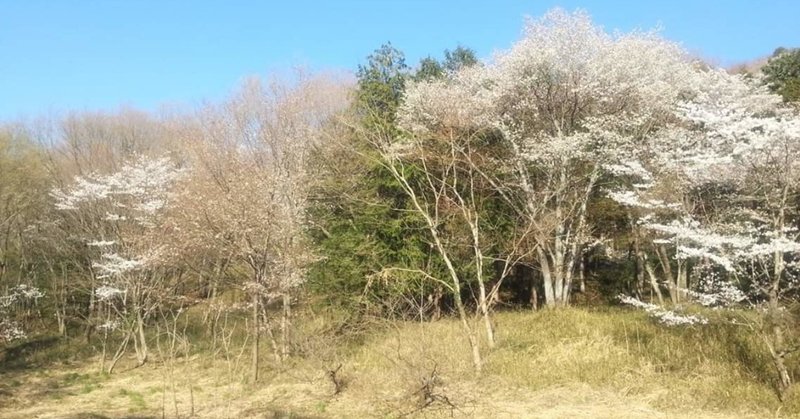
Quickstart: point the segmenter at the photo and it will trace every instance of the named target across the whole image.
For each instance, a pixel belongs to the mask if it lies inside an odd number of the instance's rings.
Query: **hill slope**
[[[569,309],[534,313],[501,313],[496,317],[500,340],[498,347],[487,352],[486,371],[479,377],[472,372],[469,355],[456,322],[404,323],[382,328],[358,344],[332,345],[314,341],[314,324],[307,326],[304,355],[281,368],[271,368],[256,387],[241,381],[250,359],[243,347],[216,350],[216,357],[209,351],[118,372],[110,376],[97,374],[96,359],[44,368],[7,371],[0,385],[0,418],[57,417],[201,417],[440,417],[545,418],[568,417],[603,418],[702,417],[793,417],[800,413],[796,399],[780,406],[772,390],[769,360],[761,354],[758,344],[735,326],[669,329],[656,325],[640,313],[618,310]],[[329,371],[340,365],[335,377],[342,391],[337,395]]]

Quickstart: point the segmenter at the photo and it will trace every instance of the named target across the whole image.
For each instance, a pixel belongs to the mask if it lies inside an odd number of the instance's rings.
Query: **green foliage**
[[[479,62],[475,53],[475,51],[470,48],[459,46],[452,51],[448,50],[444,51],[445,58],[443,66],[448,72],[455,72],[461,69],[477,65]]]
[[[800,77],[796,77],[787,80],[784,84],[780,92],[786,101],[793,102],[800,101]]]
[[[30,371],[44,369],[56,365],[68,365],[85,359],[94,354],[96,348],[87,344],[85,338],[65,338],[60,336],[42,335],[22,341],[15,341],[0,351],[0,374],[9,373],[17,371]]]
[[[345,133],[343,146],[325,156],[320,156],[320,163],[325,166],[326,178],[318,192],[318,198],[312,207],[310,217],[319,228],[312,229],[312,234],[321,254],[326,256],[311,269],[308,280],[310,290],[333,304],[362,309],[394,310],[395,299],[408,294],[419,294],[420,279],[411,275],[376,275],[386,268],[410,268],[431,264],[429,246],[423,234],[422,220],[408,209],[410,205],[396,180],[379,163],[366,139],[354,132]],[[355,109],[360,127],[367,135],[395,133],[394,116],[401,99],[408,72],[403,53],[386,43],[368,57],[366,64],[359,66]]]
[[[765,81],[771,90],[783,96],[784,100],[788,102],[792,102],[800,100],[800,49],[792,49],[778,48],[773,56],[762,69],[765,76]]]
[[[460,46],[451,51],[449,50],[444,50],[444,61],[440,61],[429,56],[421,59],[418,67],[412,78],[417,81],[427,81],[444,78],[448,74],[454,73],[464,68],[474,66],[479,64],[476,54],[472,49]]]
[[[402,52],[388,43],[375,50],[359,68],[355,107],[359,128],[347,134],[344,146],[332,155],[323,157],[327,175],[310,215],[317,227],[312,232],[320,253],[325,257],[313,267],[309,276],[309,285],[312,292],[337,305],[353,306],[398,314],[414,312],[412,305],[423,305],[426,298],[437,285],[413,270],[421,270],[430,275],[442,278],[446,277],[443,261],[432,248],[428,232],[422,219],[412,210],[408,198],[392,175],[380,163],[366,136],[381,136],[390,138],[398,133],[395,123],[395,113],[402,99],[405,82],[411,77]],[[478,63],[473,51],[459,46],[453,51],[446,51],[444,64],[431,57],[424,58],[412,79],[427,80],[443,77],[447,72]],[[503,217],[483,217],[493,230],[508,226]],[[474,278],[474,266],[464,262],[459,266],[467,278]],[[406,171],[412,174],[411,181],[416,182],[414,164],[407,164]],[[460,226],[452,226],[454,233]]]
[[[386,43],[367,57],[367,63],[359,66],[357,73],[358,84],[357,97],[357,108],[361,113],[364,119],[364,123],[368,125],[393,123],[396,110],[400,102],[408,75],[408,68],[405,62],[405,55],[389,43]]]
[[[135,412],[147,409],[147,404],[142,393],[136,391],[124,389],[120,389],[119,396],[127,398],[130,405],[129,412]]]
[[[368,170],[369,174],[347,192],[339,197],[334,196],[324,205],[315,206],[311,215],[325,226],[325,232],[315,230],[316,241],[325,258],[314,266],[310,273],[309,282],[312,291],[324,296],[331,302],[337,304],[366,304],[386,302],[392,297],[390,293],[403,293],[408,285],[398,281],[396,276],[380,278],[374,276],[383,269],[391,267],[410,268],[424,263],[429,256],[428,245],[422,234],[422,221],[411,212],[402,210],[408,205],[394,180],[381,168],[376,166]]]
[[[445,69],[439,61],[429,56],[420,60],[420,63],[418,68],[414,75],[414,80],[421,81],[428,81],[442,78],[445,74]]]

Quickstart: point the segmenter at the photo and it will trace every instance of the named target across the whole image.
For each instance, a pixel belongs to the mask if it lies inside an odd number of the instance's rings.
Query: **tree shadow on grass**
[[[39,352],[45,351],[49,351],[59,344],[62,339],[55,336],[44,336],[24,341],[0,350],[0,373],[19,371],[29,369],[38,366],[34,361],[32,356]]]

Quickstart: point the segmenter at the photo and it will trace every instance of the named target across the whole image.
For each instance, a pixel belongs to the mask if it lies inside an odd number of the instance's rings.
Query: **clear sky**
[[[162,104],[193,104],[205,99],[216,100],[234,88],[243,76],[282,70],[295,66],[354,70],[367,54],[388,40],[405,52],[410,65],[425,55],[439,56],[444,49],[462,45],[474,48],[481,57],[489,57],[494,50],[508,48],[520,35],[525,15],[538,16],[553,7],[586,9],[607,30],[662,27],[665,37],[681,42],[691,52],[725,65],[768,55],[778,46],[800,46],[800,0],[664,0],[552,1],[534,0],[450,1],[420,0],[262,1],[140,0],[118,1],[0,0],[0,120],[70,110],[113,110],[125,105],[152,111]]]

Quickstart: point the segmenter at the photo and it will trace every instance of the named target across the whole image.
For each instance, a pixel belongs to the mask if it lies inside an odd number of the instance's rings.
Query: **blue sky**
[[[689,51],[724,65],[768,55],[778,46],[800,46],[800,0],[590,1],[440,1],[428,0],[256,1],[144,0],[116,1],[0,0],[0,120],[73,110],[113,110],[125,105],[152,111],[165,104],[194,104],[223,97],[245,76],[283,70],[295,66],[317,69],[355,69],[371,51],[388,40],[405,52],[410,65],[425,55],[439,55],[444,49],[462,45],[475,49],[481,57],[489,57],[494,50],[507,48],[520,36],[524,15],[538,16],[553,7],[586,9],[606,29],[650,28],[661,24],[665,37],[681,42]]]

